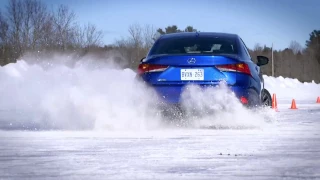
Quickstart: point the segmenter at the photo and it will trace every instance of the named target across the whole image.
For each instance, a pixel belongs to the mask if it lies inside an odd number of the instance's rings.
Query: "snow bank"
[[[29,64],[24,61],[19,61],[0,68],[0,128],[19,127],[25,129],[65,129],[69,130],[90,129],[129,130],[143,130],[160,127],[161,118],[154,108],[155,94],[143,85],[135,81],[135,72],[129,69],[121,69],[114,67],[114,65],[78,62],[73,68],[60,63],[52,64]],[[200,104],[201,114],[206,114],[201,120],[197,116],[192,118],[195,122],[194,126],[198,127],[204,124],[216,127],[223,127],[260,126],[266,118],[271,118],[260,114],[254,114],[241,106],[234,96],[230,95],[222,96],[228,92],[223,88],[219,90],[212,90],[194,93],[198,88],[191,89],[192,93],[187,94],[186,108],[192,111],[195,105]],[[306,99],[315,100],[320,91],[320,85],[313,83],[302,83],[297,80],[279,77],[275,78],[265,76],[266,87],[271,93],[276,93],[279,99]],[[227,107],[227,111],[213,115],[205,113],[209,110],[219,111],[220,107]],[[208,97],[216,101],[207,101]],[[263,114],[268,114],[266,110]]]
[[[316,101],[317,97],[320,96],[320,84],[317,84],[313,82],[311,83],[303,83],[301,82],[297,79],[279,77],[272,77],[264,75],[265,83],[265,87],[271,94],[271,96],[274,92],[277,96],[277,99],[284,100],[292,100],[293,98],[297,100],[304,101]]]

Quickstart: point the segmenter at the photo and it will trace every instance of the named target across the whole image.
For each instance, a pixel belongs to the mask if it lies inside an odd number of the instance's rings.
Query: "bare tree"
[[[22,2],[18,0],[10,0],[9,3],[9,5],[7,7],[7,13],[9,28],[11,38],[10,36],[10,38],[12,41],[12,46],[15,52],[15,57],[18,57],[22,52],[23,51],[22,46],[21,35],[22,31],[23,19],[23,9]]]
[[[6,20],[3,16],[1,12],[0,13],[0,49],[1,47],[0,56],[0,65],[7,63],[8,59],[6,56],[7,51],[9,47],[9,43],[8,32],[9,28],[8,24]]]
[[[22,41],[23,50],[28,49],[30,46],[32,33],[32,29],[31,20],[33,13],[34,9],[34,5],[33,5],[35,1],[33,0],[25,0],[21,2],[23,8],[22,27],[21,39]]]
[[[54,30],[56,38],[56,46],[62,49],[62,50],[66,50],[68,46],[68,45],[72,44],[72,40],[74,39],[75,21],[75,14],[72,10],[71,12],[68,7],[63,5],[60,5],[56,13],[55,12],[53,18],[54,26]]]
[[[53,33],[47,32],[46,31],[46,25],[51,21],[51,17],[49,13],[47,11],[46,5],[37,0],[33,0],[32,2],[32,6],[31,23],[33,30],[30,36],[31,48],[33,50],[45,47],[46,47],[47,44],[44,42],[45,36],[49,36]],[[51,28],[50,28],[51,30],[53,29]]]
[[[6,23],[6,19],[3,16],[0,10],[0,45],[2,46],[7,45],[8,39],[8,31],[9,27],[7,21]]]
[[[48,49],[53,49],[57,47],[57,38],[56,40],[57,34],[54,29],[55,25],[53,20],[54,18],[52,14],[49,14],[45,19],[45,20],[41,26],[41,37],[39,37],[39,43],[43,48]]]
[[[79,48],[89,48],[96,47],[101,45],[101,41],[103,37],[102,31],[97,29],[98,28],[94,25],[90,23],[88,23],[82,27],[79,25],[76,26],[74,30],[74,45]]]
[[[144,48],[148,50],[149,49],[151,48],[155,41],[158,37],[158,33],[156,28],[152,25],[147,24],[147,26],[146,24],[143,30],[144,42]]]
[[[134,45],[136,49],[137,48],[142,47],[143,45],[143,28],[138,24],[132,24],[134,25],[130,25],[128,30],[130,35],[130,39]]]
[[[53,51],[62,50],[77,50],[79,53],[83,47],[97,47],[101,45],[102,33],[94,24],[88,24],[82,27],[76,23],[75,13],[70,10],[67,6],[61,5],[56,9],[48,12],[47,7],[41,0],[9,0],[5,15],[0,13],[0,57],[1,61],[6,63],[16,59],[23,55],[25,53],[29,53],[45,50]]]
[[[254,45],[254,49],[253,50],[258,52],[262,52],[263,51],[263,47],[258,43],[257,43]]]
[[[142,55],[141,51],[143,48],[143,28],[138,24],[132,24],[134,25],[130,25],[128,30],[130,35],[128,41],[127,40],[127,45],[132,47],[128,49],[131,51],[131,61],[130,61],[133,66],[135,66],[138,62]]]
[[[129,37],[125,38],[122,37],[121,39],[115,41],[117,42],[113,43],[115,44],[115,47],[119,53],[120,54],[127,60],[127,64],[131,65],[130,66],[130,67],[134,67],[136,63],[135,60],[136,57],[135,52],[135,46],[133,42]]]
[[[75,33],[74,39],[74,43],[75,47],[80,48],[85,47],[85,32],[83,28],[79,25],[78,24],[74,30],[74,35]]]
[[[291,41],[289,46],[289,50],[290,48],[292,50],[294,54],[296,54],[300,52],[301,53],[303,49],[301,45],[296,41]]]
[[[102,31],[98,30],[97,29],[95,25],[88,23],[84,28],[85,39],[84,43],[85,41],[85,47],[97,46],[100,45],[102,37],[103,37],[102,35]]]

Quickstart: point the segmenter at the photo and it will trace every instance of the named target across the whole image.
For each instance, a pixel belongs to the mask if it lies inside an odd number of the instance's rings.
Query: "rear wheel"
[[[263,106],[267,106],[270,107],[272,106],[272,99],[270,94],[268,90],[264,89],[263,89],[261,93],[261,101]]]
[[[248,107],[251,108],[259,107],[261,105],[261,101],[260,100],[259,95],[255,90],[251,89],[249,89],[248,92]]]

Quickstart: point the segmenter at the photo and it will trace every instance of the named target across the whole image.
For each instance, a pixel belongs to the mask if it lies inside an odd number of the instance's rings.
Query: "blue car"
[[[190,83],[198,85],[202,87],[218,85],[223,80],[233,92],[242,104],[249,107],[254,107],[262,105],[271,105],[271,97],[268,91],[264,87],[263,78],[259,67],[268,63],[268,58],[263,56],[257,56],[258,63],[254,63],[243,40],[237,34],[205,32],[182,32],[163,35],[157,39],[145,58],[142,59],[138,68],[138,77],[148,85],[154,89],[165,104],[174,105],[178,105],[181,101],[181,95],[185,86]]]

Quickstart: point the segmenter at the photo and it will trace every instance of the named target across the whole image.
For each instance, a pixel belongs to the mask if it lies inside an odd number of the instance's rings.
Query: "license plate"
[[[204,80],[204,70],[202,69],[181,69],[181,80]]]

